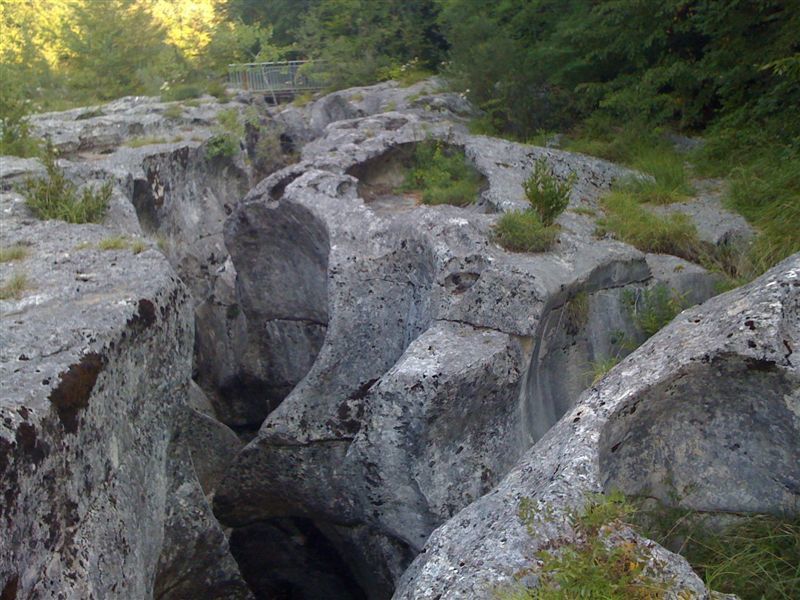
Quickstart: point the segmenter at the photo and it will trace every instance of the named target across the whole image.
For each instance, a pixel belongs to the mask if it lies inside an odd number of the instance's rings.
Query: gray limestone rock
[[[701,180],[693,182],[699,188],[697,197],[687,201],[674,203],[660,207],[656,207],[655,211],[665,214],[681,213],[687,215],[695,225],[700,239],[716,246],[727,245],[734,246],[748,243],[756,235],[753,227],[740,215],[729,210],[723,206],[721,197],[724,183],[718,180]]]
[[[258,354],[266,359],[258,376],[276,405],[255,437],[238,455],[215,494],[215,514],[237,530],[294,517],[311,523],[337,549],[369,598],[387,598],[410,559],[418,553],[432,530],[495,486],[516,462],[571,406],[591,380],[590,362],[615,351],[612,322],[630,330],[630,318],[621,299],[624,290],[638,290],[659,282],[703,300],[713,293],[713,277],[684,261],[648,257],[623,243],[594,239],[591,221],[570,211],[561,216],[559,240],[551,252],[535,255],[508,253],[493,243],[492,226],[499,212],[525,207],[523,184],[538,158],[546,158],[559,178],[578,173],[570,206],[593,205],[614,180],[631,172],[597,159],[471,135],[458,122],[408,111],[387,113],[330,123],[322,136],[305,146],[301,162],[267,177],[240,202],[226,224],[225,239],[236,273],[236,294]],[[431,137],[460,148],[486,181],[475,205],[464,208],[423,206],[380,191],[394,183],[413,145]]]
[[[571,535],[565,516],[572,507],[581,507],[589,494],[613,489],[656,497],[667,503],[704,511],[784,512],[796,510],[800,491],[800,371],[794,355],[800,343],[800,255],[794,255],[752,283],[686,311],[617,366],[600,383],[585,392],[574,407],[528,452],[494,490],[464,509],[432,534],[425,548],[402,577],[394,597],[400,599],[490,598],[494,589],[517,580],[535,566],[530,557],[554,541]],[[671,595],[685,589],[700,598],[709,594],[682,559],[656,547],[651,572],[672,580]],[[517,514],[522,498],[530,498],[548,518],[536,519],[531,536]]]
[[[0,240],[2,247],[20,243],[28,249],[28,257],[0,265],[0,283],[5,284],[17,273],[26,282],[17,296],[0,300],[3,324],[0,334],[0,498],[0,587],[7,596],[14,590],[19,597],[152,598],[155,580],[168,587],[173,585],[174,557],[197,562],[227,555],[227,543],[202,496],[192,468],[171,468],[170,456],[179,451],[175,440],[177,419],[186,402],[194,334],[189,294],[160,253],[151,249],[134,255],[130,249],[101,251],[97,244],[113,232],[98,225],[74,226],[55,221],[43,222],[12,218],[4,219]],[[218,582],[238,582],[238,598],[250,597],[229,554],[226,562],[215,560],[216,575],[194,592],[213,593]],[[188,528],[185,515],[205,515],[200,522],[192,517],[188,537],[206,540],[201,546],[169,547],[172,541],[185,539],[179,530]]]
[[[1,244],[26,243],[30,257],[0,266],[0,284],[23,271],[30,281],[20,298],[0,301],[4,322],[1,341],[0,446],[0,590],[43,596],[172,598],[277,596],[389,598],[417,598],[482,597],[526,567],[535,549],[571,533],[563,520],[544,524],[531,539],[515,514],[526,495],[564,515],[590,492],[611,488],[672,498],[665,481],[679,487],[686,506],[775,511],[796,498],[796,374],[790,358],[797,345],[797,296],[780,295],[788,278],[727,296],[751,316],[724,341],[715,327],[737,318],[729,303],[682,314],[667,334],[660,334],[593,388],[593,363],[630,352],[624,342],[643,342],[625,299],[661,284],[692,304],[713,296],[716,277],[674,256],[647,255],[616,241],[596,238],[590,212],[615,180],[636,173],[595,158],[467,134],[468,101],[431,79],[404,89],[394,82],[342,91],[279,112],[245,96],[231,106],[272,128],[281,157],[257,158],[258,134],[250,126],[239,159],[208,158],[205,145],[221,105],[206,98],[197,106],[173,105],[146,98],[126,98],[100,107],[40,115],[31,120],[35,132],[46,133],[67,158],[58,162],[76,186],[113,182],[112,200],[103,226],[36,222],[14,188],[27,177],[43,175],[38,160],[0,158]],[[522,184],[542,157],[561,180],[577,175],[554,248],[540,255],[509,253],[495,244],[492,229],[500,213],[527,207]],[[477,202],[464,208],[420,205],[413,195],[396,191],[415,145],[430,138],[460,150],[482,178]],[[702,596],[706,590],[684,561],[630,531],[618,534],[649,548],[654,573]],[[742,428],[745,414],[758,414],[753,440],[740,444],[732,467],[721,466],[722,430]],[[97,250],[99,240],[116,233],[157,239],[142,252]],[[700,217],[711,233],[739,227],[709,203]],[[303,143],[300,161],[266,177],[242,199],[260,168],[270,171]],[[762,329],[783,337],[788,352],[781,363]],[[166,140],[136,148],[124,144],[143,135]],[[781,396],[786,403],[780,426],[769,424]],[[728,409],[723,401],[723,384],[737,392]],[[769,436],[788,440],[783,451],[773,451]],[[771,390],[755,405],[747,399],[759,388]],[[773,315],[780,301],[790,307],[782,321]],[[232,530],[230,544],[211,511]],[[700,359],[703,335],[713,342]],[[736,232],[707,241],[738,240]],[[679,411],[665,398],[682,397]],[[695,430],[697,445],[680,435]],[[722,484],[739,476],[733,491]]]

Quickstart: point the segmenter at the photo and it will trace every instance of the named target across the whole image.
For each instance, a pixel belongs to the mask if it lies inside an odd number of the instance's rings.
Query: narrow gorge
[[[271,106],[255,93],[186,107],[133,96],[103,106],[34,116],[30,123],[60,151],[59,166],[76,186],[114,184],[104,223],[78,225],[34,219],[18,189],[27,178],[45,174],[40,160],[0,157],[0,245],[26,248],[22,261],[0,264],[0,281],[24,272],[26,284],[18,296],[0,299],[0,598],[154,598],[442,600],[492,597],[510,583],[536,584],[534,556],[576,535],[569,516],[596,493],[618,491],[704,512],[793,514],[800,503],[800,255],[794,255],[746,286],[719,295],[720,276],[680,257],[642,252],[598,230],[600,200],[618,181],[646,176],[598,158],[469,133],[473,106],[429,79],[406,88],[392,82],[335,92],[302,106]],[[524,183],[541,159],[562,182],[575,175],[553,249],[539,253],[510,252],[496,243],[494,226],[502,214],[527,208]],[[478,180],[479,196],[466,206],[426,205],[401,186],[415,148],[431,140],[462,154]],[[680,556],[628,529],[619,535],[642,546],[648,574],[668,588],[670,598],[719,598]],[[709,248],[746,243],[753,232],[741,217],[717,205],[685,203],[673,207],[689,215]],[[684,310],[652,338],[635,320],[630,307],[666,289]],[[221,111],[234,111],[246,125],[233,158],[209,153]],[[537,504],[537,517],[526,523],[519,514],[524,501]],[[610,356],[621,361],[604,376],[592,367]],[[256,151],[270,142],[269,161]]]

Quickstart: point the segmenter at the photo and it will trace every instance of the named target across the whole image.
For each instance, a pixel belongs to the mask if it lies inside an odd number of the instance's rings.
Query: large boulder
[[[19,246],[25,249],[23,258],[0,264],[0,283],[18,282],[15,290],[5,287],[0,306],[4,324],[0,346],[0,498],[0,589],[3,597],[145,598],[208,595],[223,598],[246,598],[250,596],[228,551],[227,541],[202,493],[177,425],[184,421],[191,371],[194,330],[192,308],[188,292],[160,252],[150,248],[138,253],[125,249],[101,250],[99,244],[114,233],[99,225],[71,225],[12,217],[3,220],[0,247]],[[164,591],[181,588],[181,595]]]
[[[685,312],[616,367],[601,383],[585,392],[574,407],[528,452],[494,490],[457,514],[432,534],[424,549],[403,576],[394,597],[399,599],[491,598],[495,589],[511,583],[535,579],[537,565],[531,558],[540,549],[562,546],[574,536],[568,515],[581,507],[592,493],[619,490],[627,494],[653,497],[668,505],[712,513],[749,512],[787,514],[797,511],[800,489],[800,371],[795,354],[800,344],[800,253],[788,259],[752,283]],[[650,549],[648,570],[664,578],[673,597],[706,597],[705,587],[681,559],[646,541],[641,544]],[[521,521],[518,511],[523,498],[535,503],[539,517],[530,524]]]

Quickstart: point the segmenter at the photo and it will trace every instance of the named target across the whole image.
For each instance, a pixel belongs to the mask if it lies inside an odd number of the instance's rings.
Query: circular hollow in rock
[[[800,385],[797,376],[769,362],[736,355],[722,355],[708,362],[690,364],[675,372],[669,379],[642,391],[625,402],[610,418],[601,434],[599,453],[601,478],[607,491],[617,489],[629,495],[654,497],[663,503],[700,511],[786,514],[797,511],[800,506]]]
[[[421,192],[413,190],[405,191],[400,190],[404,184],[413,159],[415,148],[423,142],[409,142],[396,145],[379,155],[350,167],[345,173],[359,179],[358,194],[372,210],[380,214],[389,214],[410,211],[421,204]],[[464,154],[463,147],[442,142],[446,151]],[[484,176],[475,170],[480,177],[480,190],[486,189],[488,184]],[[475,198],[475,206],[479,206],[479,198]]]

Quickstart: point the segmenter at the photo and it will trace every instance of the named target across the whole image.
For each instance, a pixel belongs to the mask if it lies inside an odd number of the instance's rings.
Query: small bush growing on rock
[[[206,154],[207,158],[211,159],[219,157],[231,157],[237,154],[239,150],[239,145],[238,140],[229,135],[215,135],[208,139],[206,146]]]
[[[245,125],[241,122],[239,114],[234,108],[220,111],[217,115],[217,123],[214,129],[215,135],[208,139],[206,146],[206,154],[207,158],[212,159],[218,157],[232,157],[238,153],[240,149],[240,140],[244,137],[245,129]]]
[[[553,174],[547,163],[546,159],[542,158],[536,161],[532,175],[524,184],[525,194],[533,209],[538,215],[543,225],[548,226],[552,225],[557,217],[565,210],[569,202],[569,197],[571,189],[576,177],[575,173],[571,173],[567,180],[563,182],[558,180]]]
[[[197,98],[202,95],[202,91],[198,84],[177,84],[167,87],[162,91],[161,100],[165,102],[170,101],[178,101]]]
[[[417,191],[421,193],[423,203],[432,205],[447,204],[458,206],[465,206],[472,203],[477,199],[480,183],[480,176],[467,162],[462,150],[448,146],[442,142],[429,140],[416,145],[411,160],[411,166],[402,189],[404,191]]]
[[[10,155],[24,157],[32,157],[40,155],[42,148],[41,142],[32,136],[28,116],[31,110],[31,106],[22,85],[21,78],[9,65],[0,63],[0,109],[0,155]]]
[[[44,160],[47,176],[43,179],[28,179],[23,186],[21,191],[26,200],[26,204],[38,218],[45,220],[61,220],[71,223],[98,223],[104,218],[112,192],[112,185],[109,181],[96,189],[92,187],[86,187],[79,193],[76,185],[67,179],[63,171],[57,167],[55,153],[52,148],[48,148]]]
[[[218,80],[214,80],[209,83],[207,90],[208,94],[216,98],[219,102],[224,103],[228,102],[230,98],[229,98],[227,90],[225,85],[222,81]]]
[[[536,213],[531,210],[506,213],[499,219],[494,228],[494,236],[496,241],[506,249],[515,252],[545,252],[553,245],[559,230],[554,226],[544,226]]]

